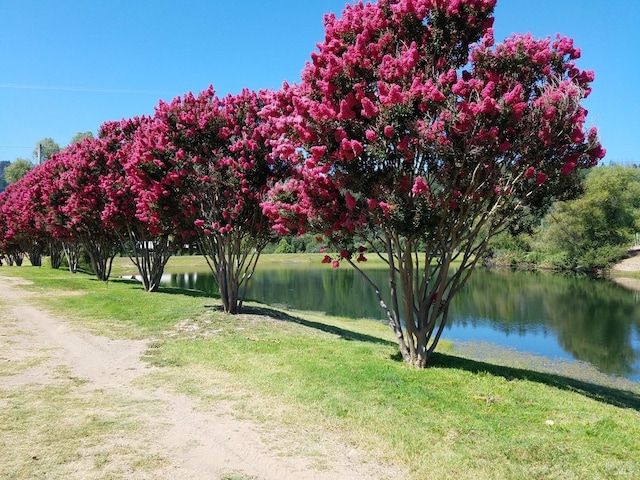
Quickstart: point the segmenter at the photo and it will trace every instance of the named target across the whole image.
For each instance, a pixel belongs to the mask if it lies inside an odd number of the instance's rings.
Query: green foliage
[[[33,164],[29,160],[22,158],[18,158],[4,169],[4,179],[6,182],[6,184],[11,184],[16,182],[23,178],[33,167]]]
[[[491,249],[495,251],[502,251],[500,250],[523,252],[527,252],[531,250],[531,240],[529,236],[525,234],[512,235],[508,232],[502,232],[494,237],[491,241]]]
[[[71,139],[69,143],[72,144],[79,142],[86,138],[87,138],[91,139],[95,137],[91,131],[87,131],[83,132],[79,132],[74,135]]]
[[[37,142],[35,147],[32,153],[33,158],[38,162],[38,144],[40,147],[40,160],[42,163],[49,159],[53,155],[61,150],[60,146],[50,137],[47,137]]]
[[[583,180],[583,194],[574,200],[556,202],[551,210],[542,220],[539,227],[531,234],[512,235],[508,231],[496,236],[491,242],[488,254],[494,264],[509,265],[534,264],[563,270],[568,269],[594,270],[605,268],[623,257],[640,229],[640,169],[615,165],[593,168]]]
[[[9,161],[0,161],[0,192],[4,191],[8,183],[6,182],[4,174],[5,174],[5,169],[12,163]]]
[[[282,237],[278,243],[272,243],[263,250],[263,253],[269,254],[276,253],[318,253],[323,246],[325,245],[317,240],[317,236],[312,234],[305,234],[298,236],[293,235]]]
[[[593,248],[586,251],[581,255],[577,256],[575,260],[578,269],[588,271],[599,269],[615,263],[626,255],[628,250],[626,246],[622,245],[605,245],[605,246]]]
[[[273,253],[279,254],[288,253],[294,253],[294,249],[291,244],[290,245],[286,238],[282,238],[278,244],[276,248]]]
[[[584,183],[584,194],[575,200],[557,203],[553,211],[545,217],[539,238],[549,252],[566,252],[574,265],[584,264],[592,268],[602,267],[619,258],[620,253],[624,256],[624,247],[628,247],[632,242],[636,231],[640,228],[640,170],[621,166],[609,166],[592,169]]]

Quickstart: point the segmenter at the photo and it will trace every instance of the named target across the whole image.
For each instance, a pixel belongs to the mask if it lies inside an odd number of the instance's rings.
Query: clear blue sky
[[[0,160],[13,160],[18,157],[30,158],[38,140],[50,136],[63,148],[77,132],[90,130],[95,133],[102,122],[152,113],[159,99],[168,100],[189,91],[196,93],[213,84],[218,94],[235,93],[246,87],[252,89],[279,88],[284,80],[295,84],[317,42],[323,39],[323,13],[342,11],[346,0],[193,0],[180,2],[173,0],[0,0]],[[608,152],[605,162],[640,163],[640,91],[638,87],[640,48],[638,29],[640,22],[640,2],[633,0],[498,0],[495,17],[496,38],[500,40],[514,32],[530,32],[539,38],[560,33],[573,38],[582,49],[581,68],[596,70],[592,94],[585,105],[589,112],[588,123],[599,127],[603,143]]]

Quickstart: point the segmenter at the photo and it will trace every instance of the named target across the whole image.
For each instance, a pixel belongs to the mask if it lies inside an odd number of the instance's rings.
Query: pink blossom
[[[543,113],[543,118],[547,120],[550,120],[554,118],[556,114],[556,108],[553,106],[549,106],[551,107],[546,108]]]
[[[338,118],[342,120],[347,120],[355,118],[355,112],[353,111],[353,107],[355,103],[355,99],[352,94],[345,99],[341,101],[340,106],[340,110]]]
[[[311,152],[313,159],[317,162],[319,162],[325,154],[327,150],[327,146],[314,146],[312,147],[311,148]]]
[[[596,161],[595,162],[597,165],[597,160],[604,158],[606,155],[606,149],[604,149],[600,143],[597,143],[594,148],[593,148],[589,154],[590,158],[591,158]]]
[[[332,268],[337,268],[341,265],[340,264],[339,260],[334,260],[331,262]]]
[[[412,188],[412,193],[415,195],[420,195],[428,192],[429,191],[429,187],[421,176],[417,177],[416,178],[414,184]]]
[[[512,144],[508,141],[502,141],[504,142],[500,143],[499,148],[500,153],[504,153],[508,151],[510,149],[511,145]]]
[[[580,143],[584,141],[585,137],[584,133],[581,128],[577,128],[572,131],[572,132],[570,136],[571,141],[575,143]]]
[[[525,178],[530,179],[535,175],[535,168],[532,166],[531,166],[527,168],[524,174]]]
[[[536,175],[536,181],[537,185],[542,185],[547,181],[548,177],[548,175],[542,172],[538,172]]]
[[[356,205],[356,200],[350,192],[346,192],[345,196],[345,200],[347,207],[351,211],[355,209]]]
[[[323,263],[327,264],[332,262],[332,260],[330,256],[329,255],[325,255],[322,260],[322,264]]]
[[[398,151],[402,152],[406,152],[408,150],[409,146],[410,139],[408,135],[404,136],[398,144],[397,147]]]
[[[378,205],[381,209],[382,210],[384,215],[387,219],[390,218],[390,206],[385,202],[379,202]]]
[[[389,125],[386,125],[384,128],[383,132],[385,136],[385,137],[389,138],[389,139],[393,137],[394,134],[394,130],[393,126]]]
[[[379,111],[378,109],[369,98],[365,97],[361,100],[362,106],[361,115],[366,118],[370,119],[378,115]]]
[[[521,119],[524,113],[527,108],[527,103],[523,102],[520,102],[513,105],[512,109],[514,116],[517,120]]]
[[[506,94],[504,98],[507,105],[511,105],[520,102],[522,98],[523,89],[521,84],[517,84],[511,91]]]
[[[563,166],[560,171],[561,174],[566,176],[567,175],[568,175],[574,171],[577,164],[574,162],[568,162],[563,165]]]

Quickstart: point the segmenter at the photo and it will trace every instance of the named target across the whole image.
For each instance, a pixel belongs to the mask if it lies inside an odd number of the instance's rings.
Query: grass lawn
[[[164,288],[149,295],[133,280],[115,279],[105,284],[85,275],[32,267],[1,267],[0,275],[21,276],[35,283],[27,288],[39,292],[39,306],[70,319],[97,333],[115,337],[150,339],[147,361],[163,368],[146,379],[195,397],[206,403],[216,402],[225,385],[243,393],[243,404],[238,413],[265,423],[275,422],[299,429],[329,429],[346,442],[370,453],[372,457],[405,466],[412,479],[567,479],[640,478],[640,387],[625,390],[548,373],[476,361],[458,356],[452,344],[443,342],[430,367],[420,372],[400,362],[390,329],[379,322],[331,317],[311,312],[288,311],[250,302],[243,313],[232,317],[221,312],[219,300],[195,291]],[[169,271],[193,271],[195,264],[207,268],[200,256],[170,259]],[[309,256],[264,256],[261,266],[284,261],[316,261]],[[130,275],[125,259],[118,259],[113,275]]]

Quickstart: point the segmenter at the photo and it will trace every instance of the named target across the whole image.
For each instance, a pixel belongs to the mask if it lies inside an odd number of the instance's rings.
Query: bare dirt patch
[[[329,432],[314,429],[310,432],[292,431],[290,427],[275,428],[238,417],[235,397],[241,394],[227,395],[204,410],[191,398],[144,380],[158,375],[162,369],[152,368],[141,359],[148,347],[148,341],[119,340],[93,335],[78,329],[36,307],[32,294],[20,287],[25,281],[0,276],[0,418],[7,421],[0,431],[0,451],[4,450],[6,460],[0,459],[0,478],[50,478],[205,479],[282,480],[385,479],[402,478],[396,469],[366,461],[362,452],[343,444]]]
[[[613,275],[610,276],[611,280],[628,289],[640,292],[640,279],[627,277],[623,275],[626,273],[633,273],[640,272],[640,247],[635,247],[628,251],[629,257],[623,260],[612,267]]]

